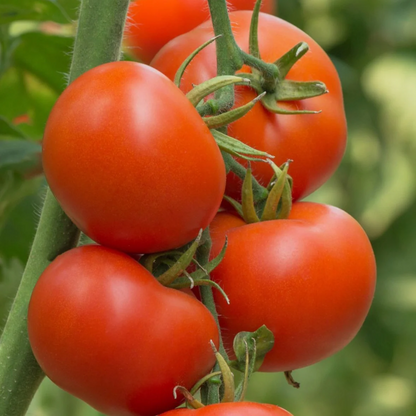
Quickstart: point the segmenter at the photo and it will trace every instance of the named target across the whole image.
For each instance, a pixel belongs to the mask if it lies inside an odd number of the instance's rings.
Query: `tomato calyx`
[[[230,303],[228,297],[221,287],[215,282],[209,279],[209,275],[220,263],[224,257],[227,246],[227,239],[219,254],[209,262],[203,266],[194,258],[199,247],[205,243],[203,230],[201,230],[195,240],[182,248],[177,250],[157,253],[145,255],[140,258],[140,262],[162,285],[176,289],[193,288],[197,286],[210,286],[220,291],[227,303]],[[190,273],[187,270],[193,262],[196,266],[196,270]]]
[[[259,94],[266,91],[266,95],[262,97],[261,101],[264,107],[270,111],[277,114],[315,114],[321,111],[288,110],[279,107],[277,103],[281,101],[296,101],[311,98],[328,93],[328,91],[324,83],[320,81],[294,81],[285,79],[291,68],[309,51],[309,47],[306,42],[300,42],[272,64],[261,61],[258,39],[258,24],[261,1],[257,1],[253,13],[250,27],[249,42],[249,53],[241,51],[244,63],[252,67],[251,74],[243,74],[244,78],[248,78],[251,82],[250,86]]]
[[[198,381],[190,391],[181,386],[176,386],[173,393],[176,399],[178,391],[183,395],[189,407],[197,409],[205,406],[193,397],[203,385],[208,382],[214,382],[217,377],[222,377],[217,381],[222,384],[222,388],[221,403],[226,403],[244,401],[245,394],[247,390],[249,380],[252,374],[260,368],[266,354],[273,348],[274,342],[274,338],[273,333],[264,325],[254,332],[241,332],[237,334],[234,340],[234,351],[237,358],[232,361],[226,360],[216,348],[214,343],[211,340],[211,345],[217,361],[217,367],[220,371],[213,371]],[[236,388],[231,367],[244,373],[244,377]]]
[[[240,203],[225,194],[224,199],[229,202],[246,223],[253,223],[278,219],[284,219],[288,217],[292,206],[292,179],[288,174],[288,170],[291,160],[286,161],[279,169],[270,159],[266,159],[274,171],[274,175],[266,189],[268,193],[266,198],[259,200],[255,198],[253,190],[253,177],[250,163],[248,166],[242,187],[242,202]]]

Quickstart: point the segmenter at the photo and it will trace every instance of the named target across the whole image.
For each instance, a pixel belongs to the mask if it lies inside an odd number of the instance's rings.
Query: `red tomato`
[[[249,402],[232,402],[230,403],[223,403],[210,405],[196,410],[183,408],[170,411],[163,414],[163,416],[242,416],[292,416],[289,412],[277,406],[269,404],[264,404]]]
[[[210,14],[207,0],[166,0],[161,2],[153,0],[136,0],[130,4],[128,15],[127,26],[125,34],[127,44],[131,53],[138,59],[145,63],[149,63],[158,51],[168,42],[178,36],[189,31],[210,18]],[[254,8],[255,0],[229,0],[227,2],[230,10],[250,10]],[[274,0],[264,0],[261,9],[264,13],[274,13]]]
[[[134,62],[115,62],[92,69],[73,82],[59,98],[48,119],[43,142],[43,160],[45,175],[54,194],[67,214],[81,230],[98,243],[127,252],[147,253],[168,250],[185,244],[196,237],[201,228],[206,228],[214,216],[221,202],[225,185],[225,169],[221,154],[215,141],[199,115],[180,90],[164,76],[152,68]]]
[[[280,165],[289,159],[293,160],[289,172],[294,181],[293,196],[295,200],[305,197],[324,183],[338,167],[345,149],[347,133],[341,86],[336,70],[329,58],[316,42],[298,28],[274,16],[260,13],[259,28],[259,45],[262,58],[267,62],[273,62],[298,43],[304,41],[308,43],[310,51],[295,64],[288,74],[287,79],[301,81],[319,80],[325,83],[329,91],[327,94],[307,100],[279,103],[280,107],[302,110],[322,110],[321,114],[307,115],[279,115],[271,113],[260,104],[256,105],[247,115],[230,125],[228,133],[232,136],[255,148],[266,151],[275,156],[275,164]],[[173,40],[158,53],[151,65],[172,79],[183,60],[195,49],[214,36],[211,22],[206,22],[192,31]],[[216,75],[215,45],[211,44],[196,56],[185,72],[181,85],[182,90],[186,92],[192,89],[192,84],[198,84]],[[247,51],[248,45],[250,21],[252,13],[247,11],[230,13],[234,35],[239,46]],[[263,185],[267,185],[273,173],[268,163],[254,162],[252,166],[254,175]],[[236,106],[240,106],[257,96],[250,88],[241,86],[236,89]],[[227,194],[234,197],[240,194],[241,181],[232,174],[227,177]]]
[[[215,321],[205,306],[189,295],[160,285],[150,273],[128,255],[100,246],[83,246],[64,253],[53,261],[42,274],[35,288],[29,305],[28,326],[30,342],[35,356],[45,373],[60,387],[85,401],[103,413],[114,416],[146,415],[151,416],[173,408],[181,403],[173,397],[174,386],[180,385],[190,388],[214,366],[215,358],[209,340],[218,343],[218,331]]]
[[[213,232],[213,257],[221,250],[225,238],[224,234],[228,234],[228,246],[224,259],[212,273],[212,279],[221,285],[231,301],[229,306],[220,294],[214,292],[223,336],[226,347],[231,350],[234,337],[239,331],[253,331],[265,324],[275,335],[275,346],[266,356],[261,371],[280,371],[293,370],[313,364],[337,352],[352,340],[362,325],[371,304],[375,288],[376,268],[374,256],[369,240],[360,225],[348,214],[337,208],[325,205],[304,202],[294,204],[289,219],[263,222],[240,226],[226,213],[219,214],[210,225]],[[227,226],[231,227],[228,232],[224,231]]]

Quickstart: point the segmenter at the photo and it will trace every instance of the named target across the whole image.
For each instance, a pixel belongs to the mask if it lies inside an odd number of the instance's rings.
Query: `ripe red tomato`
[[[43,142],[43,161],[45,174],[52,191],[67,214],[82,231],[101,244],[127,252],[147,253],[168,250],[185,244],[196,237],[200,229],[208,226],[221,202],[225,186],[225,168],[221,154],[215,141],[199,115],[180,90],[167,78],[152,68],[134,62],[114,62],[97,67],[82,75],[65,90],[56,103],[48,119]]]
[[[100,246],[83,246],[67,252],[56,258],[42,274],[34,290],[29,307],[28,322],[29,338],[35,356],[45,373],[60,387],[85,401],[103,413],[114,416],[151,416],[172,409],[181,403],[173,397],[173,388],[178,384],[189,388],[214,367],[215,359],[210,343],[210,339],[218,345],[218,331],[215,321],[205,306],[189,295],[160,285],[150,273],[128,255]]]
[[[306,34],[296,27],[274,16],[261,13],[259,23],[259,45],[262,58],[267,62],[273,62],[298,43],[304,41],[308,43],[310,51],[295,64],[288,74],[287,79],[301,81],[319,80],[325,83],[329,91],[327,94],[307,100],[279,103],[281,107],[288,109],[309,110],[322,110],[321,114],[305,115],[280,115],[271,113],[260,104],[256,105],[247,115],[230,125],[228,133],[232,136],[255,148],[266,151],[276,157],[274,161],[278,166],[292,158],[290,173],[294,181],[293,196],[295,200],[305,197],[324,183],[338,167],[345,149],[347,133],[341,86],[335,67],[320,46]],[[151,65],[172,79],[183,60],[195,49],[213,36],[212,22],[206,22],[193,30],[171,41],[155,57]],[[198,54],[186,70],[180,88],[187,93],[194,85],[216,76],[215,45],[211,44]],[[248,50],[249,29],[252,13],[247,11],[237,11],[230,14],[234,35],[239,46],[244,50]],[[268,163],[254,162],[252,166],[254,175],[263,185],[267,185],[273,173]],[[241,86],[236,89],[236,106],[241,106],[256,96],[255,92],[247,87]],[[227,178],[227,194],[234,197],[240,194],[241,181],[231,173]]]
[[[232,402],[230,403],[223,403],[210,405],[196,410],[184,408],[174,410],[164,413],[163,416],[242,416],[292,416],[289,412],[277,406],[269,404],[264,404],[249,402]]]
[[[221,250],[225,238],[224,234],[228,234],[228,246],[223,260],[211,275],[213,280],[220,284],[230,299],[230,305],[214,291],[225,346],[231,351],[234,336],[241,331],[254,331],[264,324],[275,334],[275,347],[267,354],[260,371],[286,371],[308,366],[328,357],[346,346],[354,337],[362,325],[371,304],[375,288],[376,268],[374,256],[369,240],[360,225],[350,216],[340,209],[325,205],[304,202],[294,204],[288,219],[240,225],[227,213],[219,213],[211,224],[213,239],[213,257]]]
[[[138,59],[145,63],[149,63],[159,50],[172,39],[191,30],[197,26],[210,18],[210,14],[207,0],[166,0],[162,2],[151,0],[136,0],[130,4],[128,15],[126,33],[125,31],[126,42],[130,52]],[[227,2],[230,10],[250,10],[254,8],[255,0],[229,0]],[[274,13],[274,0],[263,0],[261,11],[269,13]]]

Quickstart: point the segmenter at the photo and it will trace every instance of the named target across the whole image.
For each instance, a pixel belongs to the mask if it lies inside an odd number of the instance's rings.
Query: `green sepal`
[[[234,376],[228,364],[224,358],[217,350],[213,341],[211,340],[210,342],[216,358],[219,367],[222,375],[223,385],[223,391],[221,403],[234,402],[235,398]]]
[[[321,112],[321,111],[299,110],[286,110],[278,106],[276,101],[275,94],[276,93],[268,93],[263,97],[261,101],[264,107],[268,110],[273,113],[285,115],[308,114],[317,114]]]
[[[273,220],[276,219],[278,205],[281,200],[287,178],[288,169],[290,160],[283,165],[283,170],[280,170],[280,173],[277,177],[277,179],[269,192],[269,196],[268,197],[261,217],[261,221]]]
[[[292,206],[292,197],[291,186],[286,183],[283,192],[280,209],[278,213],[276,218],[279,219],[287,219],[289,216]]]
[[[218,76],[202,83],[196,86],[189,92],[186,95],[188,99],[192,104],[195,108],[199,104],[202,99],[212,93],[226,86],[233,84],[248,85],[250,84],[250,80],[248,79],[231,75],[225,75],[223,76]]]
[[[234,138],[231,137],[214,129],[211,132],[219,148],[223,151],[246,160],[256,161],[260,161],[265,162],[265,160],[259,158],[261,157],[268,158],[274,158],[274,156],[270,155],[266,152],[255,149]]]
[[[180,256],[184,253],[178,250],[177,250],[172,251],[160,252],[156,253],[143,255],[138,262],[143,266],[152,274],[157,277],[158,275],[156,272],[157,265],[155,268],[156,262],[159,258],[161,258],[171,256]]]
[[[298,81],[284,80],[279,83],[279,85],[274,95],[276,101],[293,101],[306,99],[311,98],[322,95],[328,93],[328,91],[325,84],[319,81],[314,81],[308,82]]]
[[[202,286],[210,286],[216,289],[220,292],[227,304],[231,304],[228,296],[226,293],[219,284],[209,279],[206,278],[202,279],[194,280],[194,285],[195,287]]]
[[[188,405],[193,409],[198,409],[206,406],[195,398],[185,387],[178,385],[173,389],[173,393],[174,399],[177,399],[177,391],[179,391],[184,397],[186,401],[187,405]]]
[[[292,193],[293,181],[291,177],[287,173],[285,182],[277,212],[274,219],[285,219],[289,216],[292,206]],[[282,172],[282,169],[276,166],[276,165],[273,161],[269,160],[268,161],[274,171],[274,175],[271,180],[267,188],[270,192],[275,185],[275,181],[279,178]],[[284,169],[285,165],[291,163],[293,160],[288,160],[282,167]]]
[[[309,45],[305,42],[300,42],[287,52],[281,57],[273,63],[278,67],[280,73],[281,79],[284,79],[287,75],[296,62],[300,60],[309,50]]]
[[[253,346],[251,350],[251,354],[246,340],[242,340],[245,346],[246,355],[245,356],[245,363],[244,376],[237,388],[235,394],[235,401],[244,401],[245,396],[248,386],[248,382],[253,372],[254,374],[257,355],[256,343],[255,339],[253,342]]]
[[[243,182],[242,189],[242,206],[243,218],[246,223],[254,223],[260,221],[257,215],[254,205],[254,200],[252,184],[252,173],[250,165],[247,170],[246,176]]]
[[[178,69],[175,75],[174,82],[175,84],[179,89],[181,81],[186,68],[199,52],[217,39],[223,35],[219,35],[212,38],[200,46],[188,56]]]
[[[227,237],[221,251],[217,256],[202,267],[197,262],[198,269],[190,274],[184,271],[185,277],[180,277],[175,280],[168,286],[176,289],[187,288],[192,288],[196,286],[211,286],[217,289],[222,295],[228,304],[230,303],[229,298],[221,287],[215,282],[209,279],[209,275],[220,263],[224,258],[228,242]],[[195,260],[192,261],[196,262]]]
[[[197,237],[191,245],[169,269],[157,278],[160,283],[166,286],[170,285],[173,281],[177,279],[186,269],[190,265],[198,247],[201,239],[203,230],[201,229]]]
[[[249,112],[254,106],[257,102],[261,100],[266,93],[264,92],[248,103],[244,105],[221,114],[214,116],[207,117],[203,117],[203,120],[209,129],[216,129],[227,125],[241,118]]]
[[[263,0],[257,0],[253,9],[251,21],[250,25],[249,44],[249,53],[253,56],[257,58],[261,59],[259,48],[258,39],[258,32],[259,14],[261,5]]]
[[[241,332],[236,335],[233,342],[233,347],[236,359],[230,363],[233,367],[243,372],[245,371],[246,363],[246,350],[247,346],[250,355],[252,355],[255,350],[256,357],[253,371],[257,371],[262,364],[266,355],[274,346],[274,334],[264,325],[254,332]]]

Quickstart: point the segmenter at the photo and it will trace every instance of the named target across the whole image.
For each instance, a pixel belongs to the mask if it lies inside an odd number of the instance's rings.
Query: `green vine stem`
[[[216,307],[213,294],[213,290],[211,286],[200,286],[201,300],[215,318],[220,334],[220,340],[219,351],[224,358],[228,360],[228,356],[223,345]],[[206,404],[220,403],[220,387],[221,383],[218,377],[213,377],[207,381],[206,385],[202,386],[201,393],[201,397],[205,405]],[[203,233],[202,240],[205,242],[197,250],[196,258],[199,264],[203,266],[208,263],[212,244],[209,232],[209,228],[206,228]],[[219,371],[218,362],[214,367],[213,371]]]
[[[26,321],[28,304],[32,291],[39,276],[47,265],[59,254],[75,246],[79,239],[79,231],[64,213],[50,191],[47,191],[37,231],[25,270],[15,299],[0,341],[0,415],[9,416],[24,416],[32,398],[44,376],[33,355],[28,341]],[[129,0],[83,0],[81,4],[79,22],[69,80],[71,82],[87,70],[98,65],[119,59],[121,51],[121,43]]]

